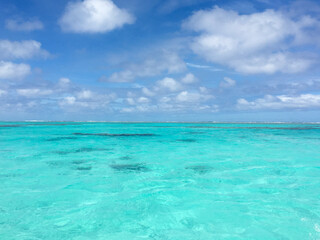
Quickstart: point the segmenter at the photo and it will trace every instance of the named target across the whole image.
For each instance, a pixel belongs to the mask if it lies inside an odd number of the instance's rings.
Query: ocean
[[[113,123],[57,122],[1,122],[0,130],[0,240],[51,240],[66,239],[83,240],[87,239],[102,240],[148,239],[161,240],[262,239],[320,239],[320,124],[194,123]]]

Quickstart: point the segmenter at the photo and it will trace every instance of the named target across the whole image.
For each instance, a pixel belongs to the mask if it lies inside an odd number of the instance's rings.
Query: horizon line
[[[26,123],[31,122],[35,123],[56,122],[61,122],[82,123],[201,123],[206,124],[204,123],[217,124],[320,124],[320,122],[298,121],[101,121],[91,120],[87,121],[67,120],[15,120],[17,121],[13,120],[6,121],[0,120],[0,122],[6,122],[10,123],[19,122]]]

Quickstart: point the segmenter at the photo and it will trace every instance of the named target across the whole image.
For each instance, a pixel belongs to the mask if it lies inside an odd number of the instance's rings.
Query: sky
[[[61,121],[219,121],[243,122],[259,121],[320,122],[320,2],[315,0],[243,0],[90,0],[0,0],[0,121],[42,120]]]

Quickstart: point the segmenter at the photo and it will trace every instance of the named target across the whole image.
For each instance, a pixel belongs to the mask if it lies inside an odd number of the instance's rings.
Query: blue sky
[[[0,2],[0,120],[69,120],[130,121],[320,121],[320,72],[319,68],[320,26],[320,3],[316,1],[257,0],[253,1],[199,0],[69,0],[13,0]]]

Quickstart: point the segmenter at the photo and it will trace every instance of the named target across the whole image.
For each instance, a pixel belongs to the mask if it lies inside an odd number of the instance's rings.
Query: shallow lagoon
[[[320,239],[320,125],[314,124],[225,124],[195,123],[0,123],[0,239],[32,240],[37,239],[154,239],[159,240],[234,239]]]

